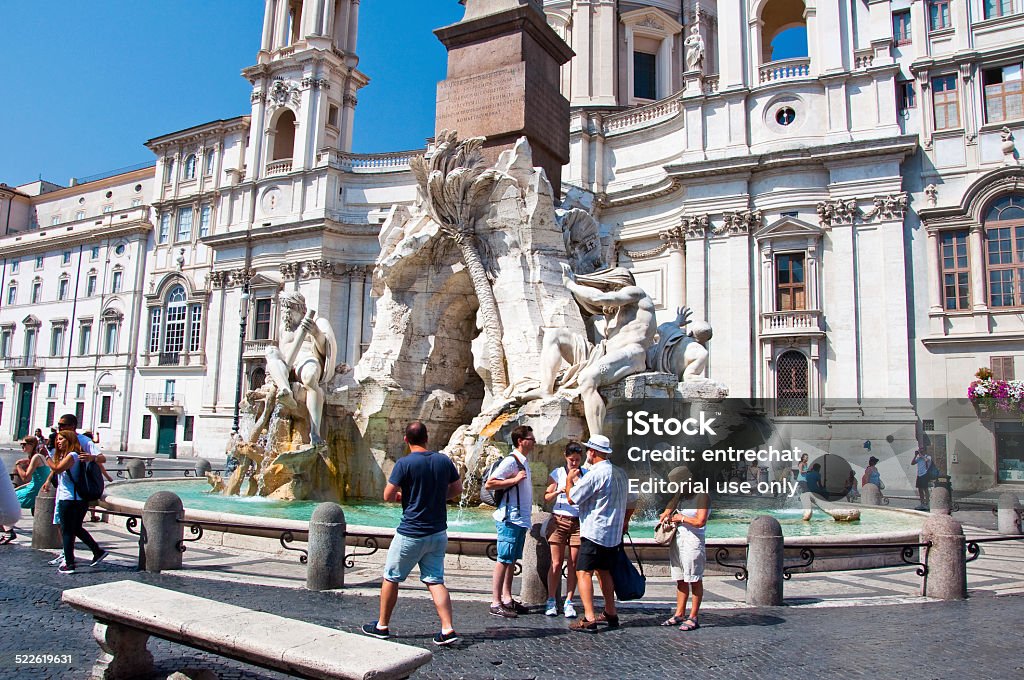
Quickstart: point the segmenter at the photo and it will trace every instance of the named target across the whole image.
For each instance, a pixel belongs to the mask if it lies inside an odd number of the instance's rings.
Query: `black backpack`
[[[486,481],[491,479],[500,464],[504,461],[504,457],[502,457],[492,463],[485,472],[479,493],[480,501],[495,508],[499,507],[510,488],[516,488],[518,494],[518,486],[499,489],[487,489],[485,486]],[[526,469],[519,461],[513,457],[517,466],[520,470]]]
[[[87,501],[95,501],[101,498],[104,490],[105,482],[100,465],[94,461],[83,461],[79,459],[68,473],[76,495],[79,499]]]

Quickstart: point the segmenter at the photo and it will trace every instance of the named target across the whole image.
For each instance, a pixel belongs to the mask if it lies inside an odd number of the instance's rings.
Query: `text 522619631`
[[[35,653],[17,653],[13,655],[13,661],[15,666],[59,666],[73,665],[72,654]]]

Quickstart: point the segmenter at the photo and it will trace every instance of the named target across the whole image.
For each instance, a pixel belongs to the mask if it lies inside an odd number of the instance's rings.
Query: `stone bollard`
[[[755,606],[779,606],[783,604],[783,573],[784,541],[780,523],[773,517],[763,515],[755,518],[749,526],[748,537],[746,603]]]
[[[522,562],[522,569],[519,596],[524,605],[543,605],[547,598],[547,574],[550,563],[550,550],[546,540],[542,533],[542,526],[549,515],[535,507],[532,514],[534,522],[525,539]]]
[[[346,521],[344,512],[341,506],[332,502],[325,502],[318,505],[314,511],[309,522],[307,572],[306,589],[313,591],[331,590],[344,587],[346,539]]]
[[[880,488],[873,483],[863,484],[861,491],[861,505],[869,505],[878,506],[882,505],[882,500],[883,496]]]
[[[945,486],[935,486],[930,490],[929,505],[930,512],[934,514],[950,515],[952,510],[952,502],[950,489]]]
[[[936,599],[949,600],[965,599],[967,595],[965,539],[961,524],[950,516],[942,514],[933,514],[924,522],[919,541],[925,543],[930,541],[932,544],[927,553],[928,572],[924,578],[922,588],[922,595]]]
[[[145,570],[156,573],[170,569],[180,569],[182,565],[182,553],[179,548],[184,536],[184,526],[180,521],[184,514],[182,500],[170,491],[159,491],[148,498],[144,506],[142,516],[144,544]]]
[[[145,461],[134,459],[133,460],[129,460],[126,466],[129,479],[144,479],[146,476],[146,468]]]
[[[202,458],[198,458],[195,464],[195,473],[197,477],[204,478],[206,474],[212,471],[212,466],[209,460]]]
[[[1009,493],[1003,493],[998,497],[997,514],[997,525],[999,534],[1014,535],[1019,535],[1022,533],[1020,521],[1020,512],[1021,508],[1019,499],[1015,494]]]
[[[62,547],[62,536],[59,526],[54,524],[56,491],[52,488],[40,490],[35,500],[33,518],[33,529],[31,547],[35,549],[53,549]]]

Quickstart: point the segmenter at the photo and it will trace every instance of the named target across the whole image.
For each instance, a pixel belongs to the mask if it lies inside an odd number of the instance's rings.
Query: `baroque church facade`
[[[1024,433],[1018,418],[977,412],[964,397],[979,367],[1009,381],[1024,367],[1024,178],[1012,136],[1024,127],[1022,96],[1024,8],[1017,0],[852,0],[843,4],[793,0],[546,0],[546,20],[576,54],[561,70],[561,90],[570,105],[570,162],[562,169],[562,195],[594,212],[609,260],[630,268],[668,322],[684,304],[715,327],[708,376],[728,384],[732,396],[756,399],[784,431],[816,452],[838,454],[859,468],[874,454],[891,488],[911,484],[910,456],[919,445],[931,451],[959,490],[1024,480]],[[220,457],[236,420],[237,396],[263,382],[265,348],[276,340],[279,292],[296,289],[335,327],[341,363],[356,364],[369,341],[374,314],[372,273],[381,225],[394,206],[411,205],[417,194],[408,152],[353,154],[350,147],[358,93],[370,80],[357,68],[358,0],[267,0],[260,49],[244,75],[252,84],[250,113],[156,137],[147,143],[156,165],[65,188],[43,182],[0,189],[3,298],[0,302],[0,437],[13,440],[29,428],[52,424],[52,412],[76,411],[109,449]]]

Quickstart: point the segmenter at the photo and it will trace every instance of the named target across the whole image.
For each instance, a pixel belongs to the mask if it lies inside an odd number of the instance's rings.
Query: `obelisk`
[[[484,136],[484,157],[493,164],[501,151],[512,147],[518,137],[525,136],[531,145],[534,163],[544,169],[552,185],[556,199],[560,196],[561,169],[569,160],[569,104],[560,92],[560,67],[571,59],[573,52],[546,22],[542,0],[465,0],[465,14],[461,22],[435,30],[435,34],[448,50],[447,78],[438,85],[437,96],[436,131],[456,130],[460,138]]]

